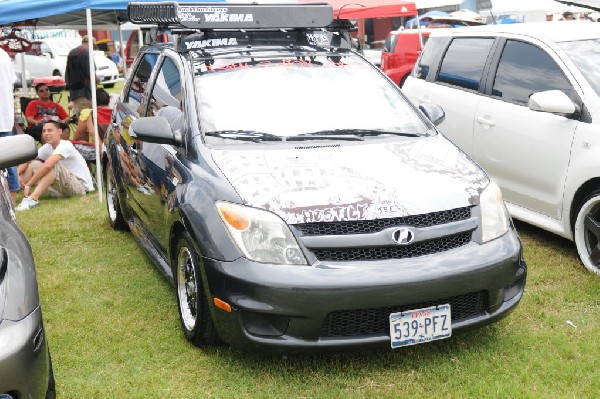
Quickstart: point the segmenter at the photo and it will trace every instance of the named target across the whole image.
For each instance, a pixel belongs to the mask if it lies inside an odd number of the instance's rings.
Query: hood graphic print
[[[246,205],[268,210],[277,214],[289,224],[380,219],[427,213],[463,207],[477,204],[480,192],[488,185],[488,178],[468,157],[440,135],[427,138],[409,139],[392,143],[378,143],[327,147],[306,145],[292,149],[287,147],[281,150],[213,150],[213,159],[231,183]]]

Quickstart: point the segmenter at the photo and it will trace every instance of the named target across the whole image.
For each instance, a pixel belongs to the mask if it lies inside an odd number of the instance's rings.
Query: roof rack
[[[133,2],[128,4],[128,16],[130,21],[137,24],[145,24],[154,23],[163,28],[182,28],[206,30],[219,29],[270,29],[301,28],[324,28],[331,24],[333,19],[333,10],[330,4],[326,3],[296,4],[247,4],[225,3],[198,3],[158,2],[154,3],[140,2]]]

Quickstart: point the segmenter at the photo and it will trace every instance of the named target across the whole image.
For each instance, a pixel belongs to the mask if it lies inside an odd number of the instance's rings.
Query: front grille
[[[480,292],[471,293],[433,301],[412,304],[392,306],[379,308],[335,311],[327,315],[321,331],[321,337],[355,336],[373,334],[384,334],[389,335],[389,314],[403,311],[419,309],[444,304],[450,304],[452,321],[457,321],[477,315],[485,311],[487,307],[487,303],[485,291],[478,291]]]
[[[373,233],[383,230],[390,227],[399,226],[426,227],[469,219],[471,212],[471,207],[465,207],[445,211],[435,212],[427,214],[406,216],[397,218],[352,221],[332,222],[308,223],[295,225],[301,232],[304,236],[327,235],[343,235]]]
[[[324,249],[314,249],[312,250],[318,260],[325,261],[355,261],[372,260],[399,259],[416,257],[441,252],[459,247],[465,245],[471,241],[471,232],[467,232],[459,234],[403,246],[368,247],[356,248],[350,247],[346,248]]]

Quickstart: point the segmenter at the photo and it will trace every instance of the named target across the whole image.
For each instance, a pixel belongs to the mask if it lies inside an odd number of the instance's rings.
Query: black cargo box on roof
[[[323,28],[329,26],[333,20],[333,8],[327,3],[297,4],[246,4],[224,3],[190,3],[180,4],[176,2],[167,2],[147,3],[133,2],[128,4],[128,16],[131,22],[141,24],[153,23],[166,27],[179,27],[204,30],[217,29],[263,29],[296,28]]]

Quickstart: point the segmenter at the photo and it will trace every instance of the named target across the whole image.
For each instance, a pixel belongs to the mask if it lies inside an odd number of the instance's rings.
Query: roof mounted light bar
[[[131,22],[139,24],[149,24],[154,23],[160,26],[177,27],[192,29],[268,29],[291,28],[324,28],[331,24],[333,17],[333,8],[327,3],[295,4],[247,4],[225,3],[191,3],[163,2],[149,3],[133,2],[128,4],[128,16]]]

